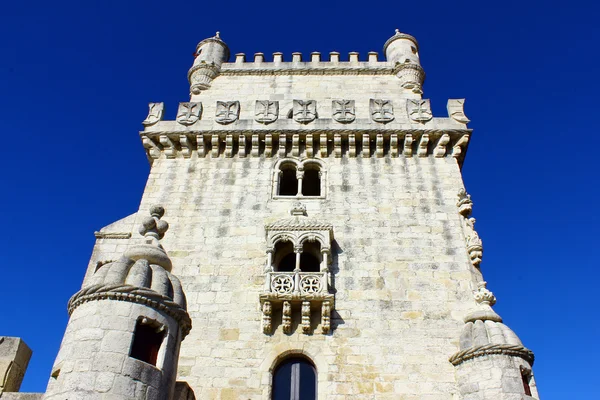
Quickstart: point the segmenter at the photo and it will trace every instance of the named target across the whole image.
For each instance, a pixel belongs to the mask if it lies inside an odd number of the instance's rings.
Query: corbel
[[[260,148],[259,135],[257,134],[252,134],[252,140],[251,138],[252,144],[251,142],[252,146],[251,154],[253,157],[257,157],[259,156]]]
[[[403,153],[405,157],[412,157],[413,153],[412,151],[412,147],[413,139],[412,134],[406,134],[404,140]]]
[[[392,133],[390,136],[390,156],[393,157],[397,157],[398,155],[398,136],[396,133]]]
[[[382,158],[384,155],[384,140],[383,135],[382,133],[378,133],[376,139],[376,157],[378,158]]]
[[[334,153],[336,158],[340,158],[342,155],[342,145],[341,134],[337,133],[335,133],[334,136]]]
[[[428,149],[429,138],[429,134],[425,133],[423,133],[420,139],[418,147],[418,156],[421,157],[427,157]]]
[[[369,134],[363,134],[362,137],[362,157],[364,158],[368,158],[371,156],[370,145],[370,141]]]
[[[160,143],[163,147],[163,150],[167,158],[172,159],[176,157],[177,150],[176,147],[175,143],[166,135],[160,135],[159,139]]]
[[[434,155],[435,157],[440,158],[444,157],[446,153],[446,147],[450,140],[450,138],[448,134],[447,133],[442,135],[437,144],[434,151]]]

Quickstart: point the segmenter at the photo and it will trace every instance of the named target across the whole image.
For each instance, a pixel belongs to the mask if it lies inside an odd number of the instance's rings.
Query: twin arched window
[[[317,241],[310,242],[306,240],[302,245],[302,252],[298,256],[291,241],[278,241],[275,247],[273,265],[273,270],[277,272],[292,272],[297,269],[303,272],[317,272],[321,271],[322,256],[321,249],[321,244]]]
[[[314,161],[307,161],[300,163],[293,160],[286,160],[279,165],[276,195],[283,196],[291,196],[314,197],[321,196],[322,192],[321,187],[321,177],[322,173],[320,164]]]
[[[276,368],[273,375],[273,379],[272,400],[317,400],[317,379],[316,370],[313,364],[307,359],[303,357],[288,358],[281,362]]]

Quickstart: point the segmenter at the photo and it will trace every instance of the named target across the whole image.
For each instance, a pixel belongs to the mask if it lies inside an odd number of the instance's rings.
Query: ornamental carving
[[[335,121],[342,123],[349,123],[355,120],[355,100],[332,100],[332,116]]]
[[[149,103],[149,112],[146,118],[142,123],[145,126],[149,126],[153,125],[162,120],[164,111],[164,103],[160,102],[161,103]]]
[[[260,123],[267,124],[274,122],[278,119],[279,111],[279,101],[257,100],[255,106],[255,120]]]
[[[432,119],[432,114],[430,106],[430,99],[407,99],[407,112],[410,119],[417,122],[423,123],[428,121]]]
[[[309,218],[306,214],[306,206],[300,202],[295,202],[290,211],[292,217],[266,225],[267,245],[266,251],[265,282],[263,290],[260,296],[263,323],[262,327],[265,334],[271,334],[273,308],[281,309],[283,331],[291,334],[292,324],[292,307],[301,309],[301,321],[296,321],[305,334],[311,333],[312,313],[321,311],[321,331],[327,334],[330,330],[330,317],[334,299],[331,285],[332,279],[329,266],[331,262],[332,225],[326,222]],[[295,254],[296,263],[293,269],[279,270],[281,260],[291,254]],[[307,266],[303,264],[301,255],[307,251],[314,257],[318,259],[318,263]],[[282,242],[286,242],[284,249],[280,246]],[[284,250],[285,247],[290,248],[291,242],[291,250]]]
[[[373,121],[383,123],[391,122],[394,118],[393,106],[392,101],[388,100],[374,99],[370,99],[370,113]]]
[[[464,107],[465,99],[449,99],[447,105],[447,109],[449,117],[461,123],[466,123],[470,122],[470,121],[464,112]]]
[[[295,121],[302,123],[307,123],[311,122],[317,118],[316,100],[305,100],[307,101],[299,100],[293,100],[293,116]]]
[[[217,105],[215,119],[218,123],[223,124],[228,124],[238,120],[240,111],[240,105],[239,101],[231,101],[227,102],[217,101]]]
[[[457,203],[458,211],[461,216],[461,221],[465,237],[467,252],[474,267],[479,267],[481,263],[483,254],[483,247],[482,242],[475,228],[475,218],[470,217],[472,210],[473,203],[468,193],[462,187],[458,193],[458,201]]]
[[[183,125],[191,125],[199,120],[202,112],[202,104],[198,102],[183,102],[179,104],[176,120],[177,122]]]

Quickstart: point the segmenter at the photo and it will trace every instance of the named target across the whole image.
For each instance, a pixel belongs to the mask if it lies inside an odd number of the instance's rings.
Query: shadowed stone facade
[[[343,62],[335,52],[325,62],[317,52],[304,61],[298,52],[288,61],[278,52],[269,63],[261,52],[249,63],[241,53],[229,64],[229,49],[218,35],[199,43],[195,61],[189,72],[191,101],[179,104],[175,121],[164,121],[164,103],[151,103],[140,137],[152,166],[139,211],[100,230],[81,291],[70,300],[71,317],[45,398],[184,399],[270,399],[277,365],[290,357],[302,356],[315,365],[318,399],[507,399],[539,398],[531,370],[533,355],[491,308],[496,299],[485,287],[480,269],[484,249],[471,216],[473,204],[464,187],[460,173],[471,133],[461,98],[447,101],[448,116],[434,117],[429,100],[422,98],[425,73],[420,65],[418,44],[412,36],[398,32],[385,43],[386,61],[379,61],[376,53],[370,53],[366,62],[353,53]],[[154,366],[131,356],[140,319],[151,320],[158,332],[166,331]],[[163,212],[171,227],[167,234],[161,220]]]

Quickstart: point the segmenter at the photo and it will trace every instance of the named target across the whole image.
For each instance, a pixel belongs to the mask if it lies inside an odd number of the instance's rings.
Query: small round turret
[[[491,307],[496,301],[495,296],[485,287],[487,283],[481,282],[475,296],[477,307],[464,318],[465,324],[460,339],[460,351],[453,355],[449,360],[457,369],[457,375],[459,387],[462,393],[469,393],[474,396],[468,398],[488,398],[503,399],[524,398],[523,395],[537,397],[537,392],[531,370],[534,359],[533,352],[525,347],[515,333],[507,326],[503,322],[501,318]],[[483,372],[487,378],[482,380]]]
[[[143,219],[139,231],[144,238],[144,243],[130,246],[119,260],[102,265],[81,290],[70,299],[68,306],[70,318],[60,350],[54,365],[44,400],[83,399],[91,400],[112,399],[145,400],[166,400],[172,398],[174,392],[180,344],[191,329],[191,320],[186,308],[186,299],[179,279],[171,273],[172,263],[159,242],[168,228],[168,224],[162,218],[165,210],[160,206],[152,206],[150,216]]]
[[[229,47],[221,40],[219,31],[214,37],[202,40],[197,46],[196,50],[194,63],[188,74],[188,79],[191,85],[190,89],[192,94],[196,95],[210,87],[212,81],[219,75],[222,63],[227,62],[230,55]]]
[[[403,33],[396,29],[395,35],[388,39],[384,45],[384,52],[386,55],[387,61],[393,63],[396,75],[401,81],[401,86],[418,94],[422,94],[422,86],[425,77],[425,73],[420,64],[418,49],[418,42],[413,36]]]

